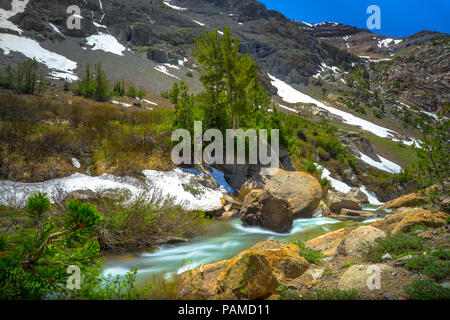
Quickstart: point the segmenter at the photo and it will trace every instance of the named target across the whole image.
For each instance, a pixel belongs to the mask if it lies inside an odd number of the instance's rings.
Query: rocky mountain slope
[[[262,4],[253,0],[208,0],[196,1],[186,0],[154,1],[132,0],[125,4],[119,1],[101,0],[51,1],[53,0],[19,2],[15,1],[0,1],[1,15],[0,32],[3,38],[0,43],[16,41],[24,42],[27,37],[31,42],[18,47],[2,45],[3,53],[0,57],[0,65],[23,60],[23,54],[32,57],[33,53],[17,52],[31,50],[31,45],[66,57],[73,64],[69,69],[65,60],[57,66],[44,63],[52,70],[59,69],[51,75],[62,78],[74,73],[79,75],[85,64],[102,61],[109,74],[114,78],[125,77],[128,81],[141,84],[157,92],[169,89],[172,82],[184,77],[189,68],[195,70],[190,47],[199,33],[229,25],[233,33],[240,38],[240,51],[251,55],[260,65],[261,77],[270,92],[275,95],[278,91],[271,86],[267,73],[300,89],[320,77],[325,78],[324,72],[339,70],[342,76],[352,71],[356,63],[371,64],[367,59],[361,60],[360,56],[371,59],[390,59],[395,55],[417,45],[424,47],[413,57],[399,57],[394,59],[394,70],[380,77],[391,85],[397,85],[398,79],[417,79],[414,86],[406,88],[400,95],[403,102],[419,106],[430,112],[441,110],[448,93],[448,47],[442,42],[430,42],[445,35],[435,32],[423,32],[404,39],[397,39],[377,35],[369,31],[331,22],[316,24],[292,21],[279,12],[269,10]],[[68,17],[67,8],[72,5],[80,7],[81,29],[69,30],[67,24]],[[191,87],[196,88],[200,85],[195,79],[186,79]],[[430,45],[440,52],[429,53]],[[160,65],[168,62],[171,66]]]

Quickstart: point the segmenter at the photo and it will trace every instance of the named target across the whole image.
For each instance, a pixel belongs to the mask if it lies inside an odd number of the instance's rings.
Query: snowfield
[[[361,160],[367,164],[374,167],[387,172],[395,174],[402,172],[402,167],[378,155],[378,156],[381,160],[381,162],[379,162],[375,161],[366,155],[360,152],[361,156]]]
[[[122,45],[121,45],[115,37],[109,34],[98,33],[98,35],[94,35],[90,36],[86,39],[88,45],[93,46],[92,50],[100,50],[121,56],[123,56],[123,52],[127,49]]]
[[[12,17],[20,13],[24,12],[26,7],[29,2],[29,0],[12,0],[11,3],[11,10],[5,10],[1,8],[0,9],[0,28],[12,30],[17,32],[21,35],[23,31],[10,21],[8,20]]]
[[[78,80],[78,78],[74,73],[74,71],[77,67],[77,63],[61,55],[42,48],[38,42],[31,39],[10,34],[6,34],[0,33],[0,48],[6,56],[12,51],[19,52],[26,56],[27,58],[34,59],[40,63],[45,64],[48,68],[52,70],[51,75],[56,78],[68,79],[70,81]]]
[[[385,138],[392,137],[395,132],[389,129],[382,127],[371,122],[355,116],[353,114],[331,107],[327,106],[319,101],[293,88],[293,87],[269,74],[268,75],[273,86],[277,88],[279,96],[285,101],[289,103],[311,103],[315,104],[319,107],[326,110],[331,113],[342,118],[345,123],[352,125],[357,126],[378,136]]]
[[[176,79],[181,80],[180,78],[170,73],[169,72],[165,65],[160,65],[153,68],[160,72],[165,74]]]
[[[196,187],[200,194],[194,195],[184,189],[183,185],[192,185],[192,183],[205,178],[205,175],[196,169],[181,169],[177,168],[169,172],[149,170],[142,171],[146,178],[144,184],[137,179],[129,177],[118,177],[107,174],[98,177],[94,177],[83,174],[77,173],[71,176],[39,183],[26,183],[7,181],[0,181],[0,203],[7,205],[16,205],[23,204],[26,199],[33,193],[38,192],[46,192],[53,202],[65,197],[69,193],[76,190],[90,190],[101,193],[110,190],[119,190],[129,192],[133,198],[147,194],[152,195],[154,193],[147,190],[153,190],[164,197],[172,198],[175,204],[182,206],[186,210],[201,210],[210,211],[219,209],[223,206],[221,200],[224,194],[233,190],[228,184],[223,177],[223,173],[214,169],[210,176],[216,180],[219,187],[215,189],[206,187],[196,182]]]

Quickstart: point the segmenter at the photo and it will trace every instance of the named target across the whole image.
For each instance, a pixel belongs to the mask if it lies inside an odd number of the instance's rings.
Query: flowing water
[[[231,258],[235,255],[259,242],[271,239],[275,239],[284,242],[301,240],[306,241],[347,226],[361,225],[370,221],[357,222],[351,221],[344,222],[327,218],[295,219],[291,233],[281,234],[255,227],[248,228],[242,226],[240,219],[234,219],[227,221],[216,221],[210,231],[201,236],[195,238],[188,243],[161,246],[157,251],[150,253],[138,253],[108,257],[103,261],[104,275],[125,275],[131,268],[139,268],[137,279],[137,285],[143,285],[159,274],[168,279],[175,275],[199,266]]]

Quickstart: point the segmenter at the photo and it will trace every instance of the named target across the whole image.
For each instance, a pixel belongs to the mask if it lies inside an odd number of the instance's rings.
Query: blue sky
[[[366,22],[370,15],[366,13],[366,9],[371,5],[378,5],[381,10],[381,30],[371,30],[378,34],[386,35],[396,37],[403,37],[408,36],[423,30],[429,30],[450,33],[450,0],[412,0],[408,1],[402,0],[311,0],[258,0],[266,5],[268,9],[276,10],[281,12],[287,17],[294,20],[315,23],[326,21],[338,22],[367,29]]]

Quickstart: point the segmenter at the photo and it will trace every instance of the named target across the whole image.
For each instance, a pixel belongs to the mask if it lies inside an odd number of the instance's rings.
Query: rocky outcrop
[[[95,192],[91,190],[76,190],[71,192],[65,197],[64,202],[66,202],[70,200],[78,199],[84,202],[99,203],[99,200],[102,196]]]
[[[375,152],[371,143],[369,139],[361,136],[359,133],[347,132],[340,132],[337,136],[342,143],[349,148],[349,149],[356,157],[360,158],[361,154],[362,153],[366,155],[376,162],[381,162],[381,160]]]
[[[375,265],[354,265],[348,268],[344,273],[339,281],[338,288],[342,290],[348,290],[355,289],[359,291],[364,291],[368,290],[368,283],[370,283],[373,285],[374,290],[386,290],[388,282],[394,277],[392,272],[396,272],[394,268],[388,265],[382,264]],[[372,283],[370,281],[373,277],[374,272],[375,268],[380,271],[380,285],[377,289],[376,283]]]
[[[179,276],[179,283],[178,298],[183,299],[207,298],[212,299],[264,299],[276,293],[276,289],[280,284],[300,276],[306,271],[309,265],[308,261],[301,257],[297,246],[293,244],[284,244],[274,240],[269,240],[256,245],[230,259],[185,272]]]
[[[358,189],[353,187],[347,194],[337,191],[329,191],[327,199],[328,205],[331,211],[335,213],[341,213],[341,209],[346,209],[357,210],[362,211],[362,204],[367,202],[368,200],[367,196]]]
[[[397,209],[403,207],[416,207],[421,205],[425,203],[426,199],[426,198],[415,193],[411,193],[400,197],[386,203],[386,204],[379,208],[380,210],[393,209]]]
[[[341,241],[338,247],[338,253],[342,255],[346,255],[358,257],[362,257],[363,249],[362,244],[373,244],[377,238],[385,236],[386,234],[385,232],[372,226],[364,226],[356,229],[350,232],[346,238]]]
[[[413,226],[417,225],[422,226],[433,228],[438,228],[443,226],[447,224],[447,219],[449,215],[442,212],[433,213],[431,211],[418,208],[413,209],[407,209],[391,215],[387,216],[383,219],[370,224],[375,227],[391,233],[395,234],[399,232],[409,232]]]
[[[289,206],[289,203],[285,200],[275,196],[270,191],[264,190],[253,190],[246,196],[240,212],[240,216],[244,226],[258,226],[281,233],[287,232],[292,228],[293,220],[293,213]]]
[[[304,172],[290,172],[279,169],[272,175],[265,177],[265,184],[264,188],[269,191],[274,195],[287,201],[289,204],[295,218],[301,218],[312,217],[318,206],[321,200],[322,194],[322,187],[316,178]]]
[[[350,229],[343,229],[345,228],[332,232],[328,233],[324,235],[308,241],[304,244],[309,248],[313,248],[313,249],[322,251],[326,255],[333,256],[337,251],[338,247],[341,242],[351,231]]]

